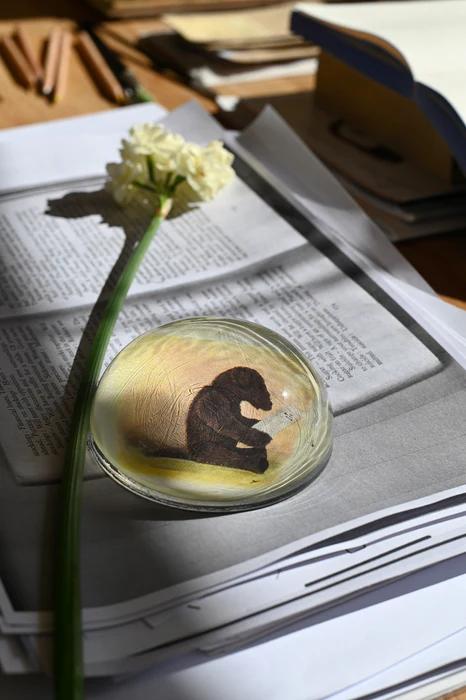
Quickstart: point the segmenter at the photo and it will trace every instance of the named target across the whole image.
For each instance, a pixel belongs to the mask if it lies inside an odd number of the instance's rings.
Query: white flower
[[[179,173],[186,178],[187,183],[196,194],[203,200],[211,199],[226,185],[234,179],[234,171],[231,165],[233,161],[233,155],[225,149],[220,141],[213,141],[204,148],[187,142],[179,155]]]
[[[172,172],[176,169],[178,153],[185,143],[183,137],[168,131],[158,125],[144,124],[132,128],[130,131],[130,140],[123,141],[123,147],[120,152],[124,161],[128,159],[133,160],[139,157],[151,157],[158,171],[163,172]]]
[[[162,198],[172,198],[178,186],[185,182],[191,198],[206,200],[211,199],[227,184],[234,178],[234,172],[232,168],[233,156],[225,149],[220,141],[213,141],[205,147],[186,142],[180,134],[175,134],[158,125],[144,124],[131,128],[128,139],[123,140],[120,152],[121,160],[120,164],[108,164],[107,169],[109,177],[107,187],[119,204],[126,206],[132,202],[151,207],[156,206]]]
[[[106,188],[120,206],[127,207],[133,204],[152,212],[157,205],[159,198],[155,191],[145,189],[135,183],[143,183],[146,178],[145,170],[147,169],[144,162],[140,163],[136,162],[127,161],[117,164],[113,163],[107,164],[107,171],[109,178],[107,181]]]

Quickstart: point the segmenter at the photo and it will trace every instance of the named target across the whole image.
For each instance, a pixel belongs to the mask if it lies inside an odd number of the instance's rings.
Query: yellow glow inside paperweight
[[[199,317],[172,322],[136,338],[117,355],[103,375],[94,399],[91,417],[91,449],[100,466],[119,483],[135,493],[163,504],[192,510],[215,511],[249,509],[277,501],[297,491],[320,472],[329,458],[332,444],[332,416],[325,389],[315,371],[302,354],[281,336],[257,324],[229,319]]]

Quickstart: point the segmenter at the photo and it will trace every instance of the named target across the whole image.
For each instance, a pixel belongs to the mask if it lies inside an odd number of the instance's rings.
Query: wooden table
[[[109,109],[116,107],[102,96],[77,54],[73,51],[68,90],[62,102],[53,104],[32,91],[25,90],[14,81],[4,61],[0,59],[0,128],[51,120]],[[466,236],[450,234],[400,243],[398,247],[406,257],[444,299],[466,309]],[[211,113],[219,115],[215,100],[198,94],[175,79],[154,71],[149,60],[130,46],[141,33],[160,30],[163,26],[158,19],[104,23],[104,28],[119,36],[125,43],[106,34],[109,43],[114,45],[140,81],[165,108],[172,109],[191,99],[196,99]],[[52,27],[58,24],[75,29],[77,21],[96,18],[93,12],[75,0],[49,0],[39,3],[35,0],[16,0],[6,3],[7,7],[0,7],[0,35],[12,32],[20,19],[37,51],[41,50]],[[272,103],[299,133],[305,132],[310,106],[308,95],[313,86],[313,77],[305,76],[294,79],[279,80],[228,87],[228,94],[235,94],[245,98],[240,113],[243,123],[252,118],[261,104]],[[466,689],[447,696],[451,700],[466,700]]]

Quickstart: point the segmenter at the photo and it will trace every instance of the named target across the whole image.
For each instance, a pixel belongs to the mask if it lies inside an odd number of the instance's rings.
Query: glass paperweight
[[[237,511],[263,506],[291,495],[319,474],[329,458],[332,444],[332,416],[325,389],[315,371],[303,355],[285,339],[269,329],[244,321],[201,317],[181,320],[167,324],[136,338],[118,354],[103,374],[94,399],[91,420],[91,449],[100,466],[120,484],[137,494],[162,504],[198,511]]]

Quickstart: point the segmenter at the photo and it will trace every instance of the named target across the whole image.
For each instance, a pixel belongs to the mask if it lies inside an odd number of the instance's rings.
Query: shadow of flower
[[[63,404],[70,411],[74,401],[89,355],[93,338],[108,301],[111,297],[120,276],[134,249],[144,234],[151,220],[151,213],[143,208],[134,205],[126,208],[119,207],[105,188],[89,191],[72,191],[57,199],[48,199],[45,215],[63,219],[78,219],[98,216],[95,235],[99,235],[99,225],[103,224],[111,228],[117,228],[124,233],[124,241],[117,259],[109,271],[104,285],[89,315],[78,346],[68,378],[63,397]],[[183,198],[177,198],[169,218],[172,219],[188,212],[195,204]]]

